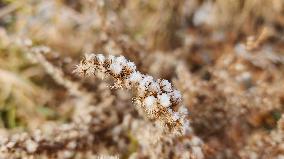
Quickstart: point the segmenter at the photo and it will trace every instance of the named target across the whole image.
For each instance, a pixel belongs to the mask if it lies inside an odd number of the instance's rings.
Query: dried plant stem
[[[84,76],[92,76],[98,73],[102,74],[104,76],[109,76],[113,77],[116,81],[112,88],[121,88],[123,87],[128,89],[132,88],[135,92],[135,102],[138,103],[145,112],[149,118],[159,122],[164,126],[166,132],[171,132],[175,134],[185,134],[190,132],[189,121],[187,118],[188,113],[186,108],[181,104],[181,96],[180,92],[174,89],[169,81],[160,79],[156,80],[151,76],[142,74],[136,70],[136,67],[134,63],[127,60],[122,56],[116,57],[111,55],[107,57],[101,54],[90,54],[85,56],[85,57],[77,67],[74,71]]]

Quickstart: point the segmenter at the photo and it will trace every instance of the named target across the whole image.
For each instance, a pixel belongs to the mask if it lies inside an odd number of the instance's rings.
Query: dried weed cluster
[[[112,0],[6,0],[0,2],[0,158],[79,158],[182,159],[284,159],[284,153],[284,70],[283,38],[284,18],[284,4],[282,0],[180,0],[176,1]],[[84,54],[93,52],[102,54]]]
[[[83,75],[92,76],[97,72],[101,73],[104,79],[104,75],[109,75],[113,77],[116,81],[113,87],[118,88],[124,87],[129,89],[132,87],[136,90],[135,102],[139,103],[151,119],[159,120],[167,131],[185,134],[190,132],[189,121],[187,118],[188,113],[186,106],[180,106],[182,98],[180,92],[177,90],[173,89],[171,84],[168,80],[160,79],[156,80],[151,76],[142,74],[136,70],[136,65],[132,62],[128,61],[122,56],[116,57],[111,55],[107,57],[101,54],[90,54],[85,57],[77,67],[75,71],[76,72]]]

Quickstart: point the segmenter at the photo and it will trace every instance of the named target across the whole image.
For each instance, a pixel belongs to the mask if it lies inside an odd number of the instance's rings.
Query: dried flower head
[[[136,91],[135,95],[135,99],[139,101],[138,103],[141,103],[141,107],[145,111],[149,118],[154,119],[162,123],[165,127],[166,131],[182,133],[183,134],[189,132],[190,128],[189,126],[189,122],[187,119],[187,112],[185,107],[179,107],[181,104],[181,93],[173,88],[171,83],[167,80],[161,79],[156,80],[151,76],[142,74],[136,70],[136,67],[134,63],[129,61],[123,56],[116,57],[112,55],[110,55],[107,57],[101,54],[87,54],[84,58],[76,68],[74,72],[78,73],[84,76],[93,76],[98,72],[104,75],[108,76],[112,76],[116,81],[113,87],[116,88],[123,87],[127,88],[131,88]],[[178,112],[174,109],[178,107],[180,108]]]

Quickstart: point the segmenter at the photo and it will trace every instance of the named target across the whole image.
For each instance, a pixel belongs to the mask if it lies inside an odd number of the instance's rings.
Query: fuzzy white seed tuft
[[[160,104],[165,107],[169,107],[171,104],[169,96],[165,93],[161,94],[163,95],[158,95],[159,101]]]
[[[100,63],[104,63],[105,59],[105,56],[101,54],[97,54],[99,55],[96,55],[97,61]]]
[[[142,77],[144,78],[139,82],[139,84],[144,86],[144,87],[148,89],[148,88],[150,84],[153,80],[153,77],[151,76],[145,75],[147,76]]]
[[[171,92],[172,91],[172,87],[169,81],[167,80],[162,80],[161,83],[162,89],[167,92]]]
[[[111,72],[115,74],[115,75],[119,75],[122,71],[123,68],[121,64],[117,63],[112,63],[110,66],[110,68]]]
[[[127,68],[131,70],[131,71],[135,71],[136,70],[136,66],[135,63],[131,62],[128,62],[127,64]]]
[[[127,61],[125,57],[124,56],[120,56],[118,57],[117,57],[115,61],[117,62],[115,63],[118,63],[124,66],[127,64]]]
[[[130,82],[137,83],[142,80],[142,76],[140,72],[136,71],[137,72],[133,72],[130,76],[129,78]]]
[[[180,92],[181,91],[175,90],[172,92],[171,93],[172,99],[177,102],[180,102],[182,98],[182,96]]]
[[[157,99],[153,96],[149,96],[145,98],[144,103],[145,105],[148,110],[152,110],[156,104]]]
[[[149,87],[149,91],[154,92],[159,92],[160,90],[160,86],[159,85],[156,81],[152,81]]]

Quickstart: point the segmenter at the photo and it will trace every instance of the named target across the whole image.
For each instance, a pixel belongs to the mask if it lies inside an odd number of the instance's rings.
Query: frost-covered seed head
[[[177,102],[180,102],[182,97],[180,91],[176,90],[173,90],[175,91],[171,92],[172,99]]]
[[[128,62],[127,64],[127,68],[131,70],[131,71],[135,71],[136,69],[136,65],[132,62]]]
[[[121,64],[117,63],[112,63],[110,66],[110,68],[111,72],[117,75],[119,75],[122,71],[123,68]]]
[[[130,82],[137,83],[142,80],[142,76],[140,72],[136,71],[137,72],[133,72],[132,75],[131,73],[129,78]]]
[[[173,91],[172,90],[172,87],[169,81],[167,80],[162,80],[161,83],[161,85],[164,91],[169,92]]]
[[[144,99],[144,103],[146,107],[148,110],[152,110],[153,108],[156,104],[157,99],[153,96],[149,96]]]
[[[161,94],[163,95],[158,95],[159,103],[164,107],[169,107],[171,104],[169,96],[165,93]]]
[[[139,84],[144,85],[147,89],[149,85],[153,80],[153,77],[151,76],[144,76],[142,80],[141,80]]]
[[[140,80],[140,82],[137,88],[138,88],[138,96],[143,97],[146,93],[147,87],[145,82],[141,82]]]
[[[158,104],[157,109],[162,109],[164,113],[157,113],[161,111],[158,111],[153,117],[158,120],[159,120],[163,123],[172,123],[166,125],[172,128],[168,130],[173,130],[172,126],[177,128],[180,133],[184,129],[191,128],[182,124],[187,124],[187,119],[186,117],[188,114],[186,107],[180,107],[179,111],[175,112],[171,106],[179,105],[181,101],[181,93],[173,88],[171,83],[167,80],[162,80],[158,79],[156,80],[151,76],[142,74],[138,71],[136,71],[136,67],[134,63],[129,61],[122,56],[117,57],[110,55],[106,59],[104,55],[100,54],[99,55],[89,56],[87,57],[77,66],[76,71],[82,74],[92,74],[96,71],[98,71],[114,77],[117,81],[117,83],[128,88],[132,88],[136,90],[136,94],[135,95],[139,101],[143,103],[145,107],[141,107],[148,111],[152,111],[154,106]],[[125,70],[123,76],[116,76],[122,74],[122,70]],[[173,122],[177,122],[181,124],[173,124]],[[98,62],[94,62],[95,59]],[[185,132],[189,130],[185,130]]]
[[[96,55],[96,58],[98,62],[103,63],[104,63],[105,59],[105,56],[101,54],[97,54],[99,55]]]
[[[115,62],[120,64],[124,66],[126,65],[127,61],[125,57],[124,56],[120,56],[116,58]]]
[[[149,86],[149,85],[151,82],[152,80],[153,82],[153,77],[149,76],[142,76],[142,80],[139,81],[138,88],[138,93],[140,94],[137,94],[141,97],[145,95],[147,90],[148,90]]]
[[[155,92],[159,92],[160,90],[160,86],[159,85],[156,81],[152,81],[149,87],[149,91]]]

